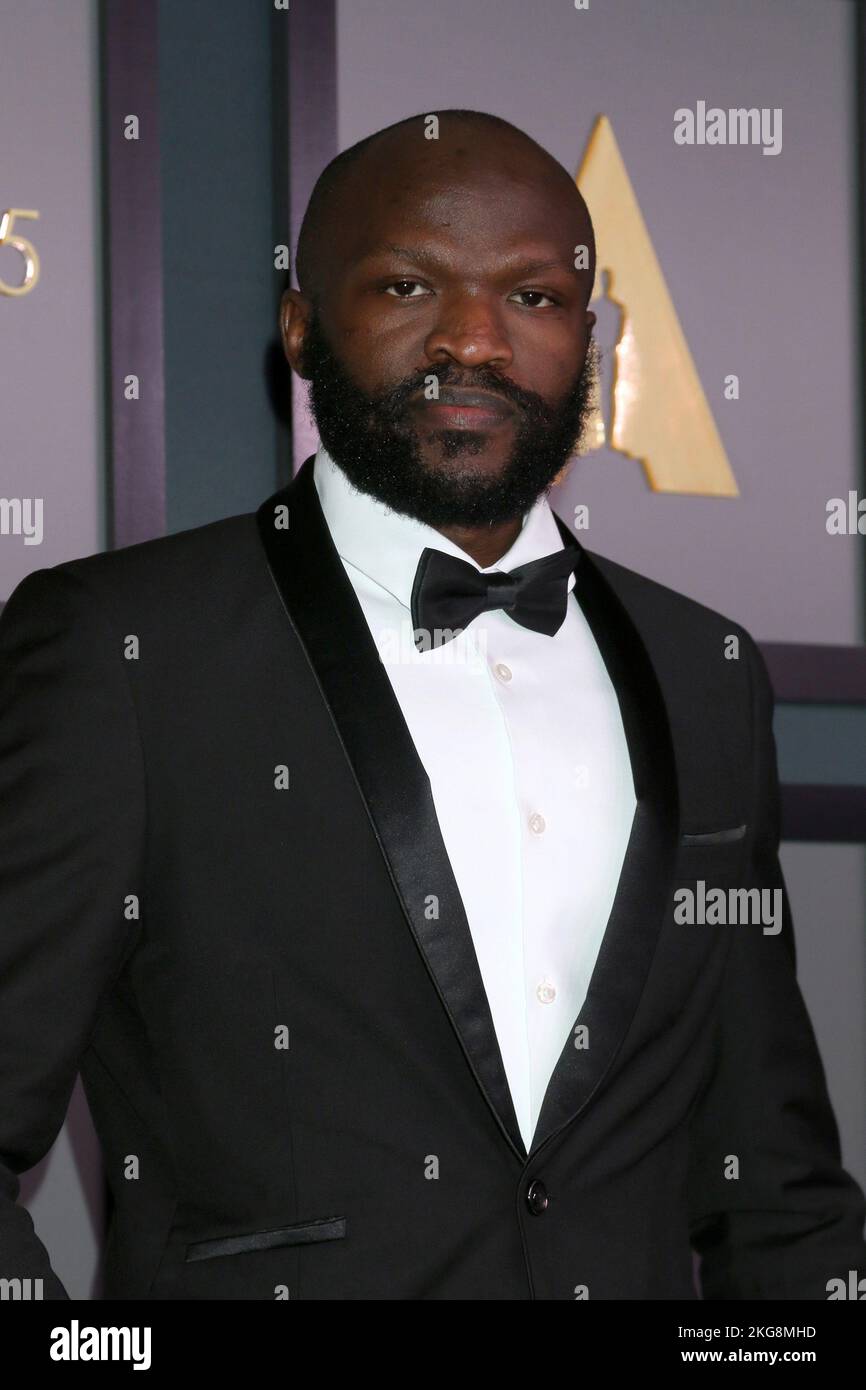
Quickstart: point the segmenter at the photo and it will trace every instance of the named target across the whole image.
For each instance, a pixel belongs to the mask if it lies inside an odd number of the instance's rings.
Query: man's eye
[[[391,293],[395,290],[404,287],[419,289],[422,294],[426,293],[425,289],[419,282],[411,280],[405,279],[394,282],[386,288],[386,293]],[[398,293],[393,297],[404,298],[408,298],[419,297],[414,294],[406,294]]]
[[[519,296],[528,296],[537,300],[547,300],[548,304],[555,305],[557,301],[554,300],[543,292],[531,290],[522,290],[514,293]],[[530,308],[543,307],[547,306],[541,306],[536,303],[525,305]]]

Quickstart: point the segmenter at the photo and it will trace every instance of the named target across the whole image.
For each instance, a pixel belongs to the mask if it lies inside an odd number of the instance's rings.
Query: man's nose
[[[426,339],[425,349],[430,361],[440,361],[446,356],[466,366],[491,365],[505,367],[511,365],[513,353],[502,317],[502,306],[495,301],[494,297],[475,293],[443,296],[439,315],[435,326]]]

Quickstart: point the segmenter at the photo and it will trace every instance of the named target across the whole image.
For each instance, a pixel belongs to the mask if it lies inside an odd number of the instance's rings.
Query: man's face
[[[573,266],[582,226],[577,208],[559,183],[516,169],[472,167],[459,176],[442,170],[434,159],[429,167],[390,170],[390,182],[375,199],[361,199],[355,225],[344,228],[333,258],[334,278],[307,315],[295,365],[309,378],[314,418],[324,446],[356,487],[379,498],[385,505],[437,527],[492,524],[518,518],[552,482],[572,454],[593,405],[597,355],[590,348],[594,315],[586,311],[588,273]]]

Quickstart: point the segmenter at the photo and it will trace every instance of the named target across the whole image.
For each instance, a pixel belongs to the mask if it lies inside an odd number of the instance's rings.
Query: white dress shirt
[[[434,547],[482,569],[470,556],[433,528],[393,511],[354,489],[321,445],[314,462],[314,480],[329,529],[361,606],[430,783],[438,821],[465,910],[522,1136],[528,1152],[549,1080],[582,1006],[613,903],[636,806],[630,760],[617,698],[592,633],[572,593],[564,623],[553,637],[525,629],[500,609],[479,615],[457,638],[419,651],[413,640],[409,598],[422,549]],[[544,494],[524,516],[521,530],[507,554],[484,571],[508,570],[561,549],[564,543]]]

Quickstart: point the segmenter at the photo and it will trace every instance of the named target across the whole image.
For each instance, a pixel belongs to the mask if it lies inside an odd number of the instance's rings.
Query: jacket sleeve
[[[773,695],[763,658],[750,637],[744,643],[751,670],[754,790],[752,835],[743,887],[776,890],[781,894],[782,928],[777,934],[765,933],[761,924],[723,927],[732,934],[719,1005],[717,1049],[713,1074],[693,1113],[690,1138],[689,1213],[692,1244],[701,1257],[700,1281],[705,1300],[827,1300],[829,1279],[848,1280],[850,1269],[866,1275],[866,1247],[862,1238],[866,1208],[862,1191],[841,1165],[838,1131],[812,1026],[796,977],[796,954],[790,908],[779,860],[780,808],[775,743],[772,728]]]
[[[45,1157],[62,1126],[78,1070],[104,1001],[136,940],[139,921],[127,919],[126,895],[138,892],[145,819],[141,750],[120,634],[112,634],[98,606],[78,577],[60,567],[35,571],[18,585],[0,617],[0,1279],[43,1279],[43,1298],[68,1298],[25,1209],[17,1203],[20,1175]]]

